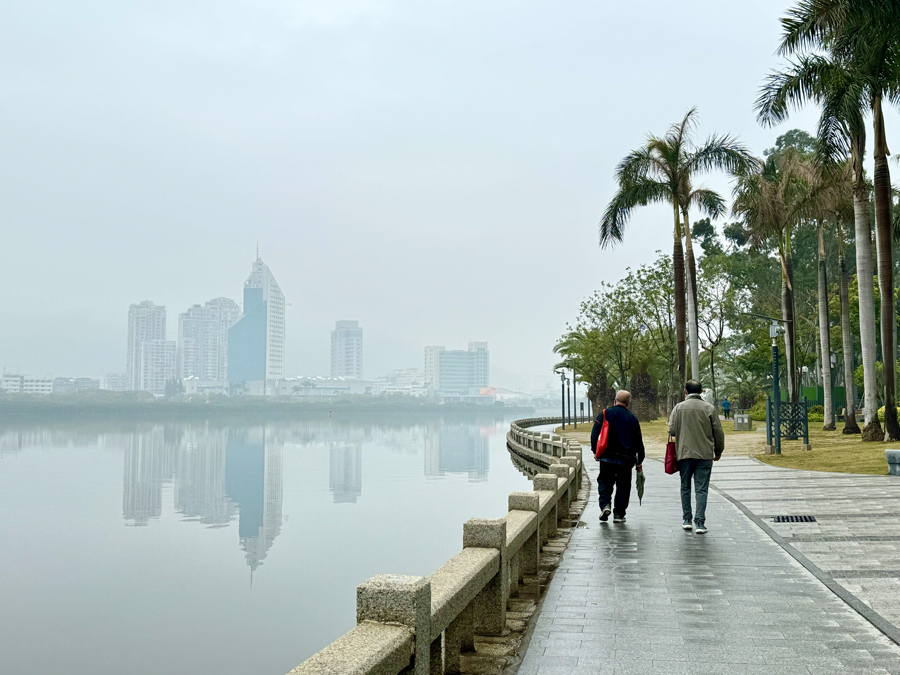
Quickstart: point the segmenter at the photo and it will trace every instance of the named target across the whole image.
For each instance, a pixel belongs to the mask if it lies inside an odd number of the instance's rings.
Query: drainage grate
[[[798,516],[792,515],[780,515],[773,518],[773,522],[778,523],[789,523],[812,522],[817,522],[815,517],[810,515],[802,515]]]

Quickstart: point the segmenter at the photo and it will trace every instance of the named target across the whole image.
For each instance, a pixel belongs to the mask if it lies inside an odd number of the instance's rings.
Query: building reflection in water
[[[131,525],[147,525],[162,514],[163,486],[172,483],[174,509],[191,520],[214,527],[228,524],[238,514],[238,537],[248,565],[254,570],[262,563],[281,529],[283,488],[282,473],[283,442],[263,427],[235,429],[195,428],[182,431],[179,427],[156,426],[118,437],[125,448],[123,497],[123,516]]]
[[[329,449],[329,486],[335,503],[356,503],[357,499],[362,493],[362,458],[361,445],[352,443],[332,442]]]
[[[425,475],[429,477],[441,477],[447,474],[467,474],[470,481],[478,482],[487,480],[489,465],[489,441],[487,433],[481,428],[465,424],[445,424],[436,432],[425,438]]]
[[[230,434],[227,443],[225,478],[225,490],[229,498],[237,504],[239,511],[239,537],[248,565],[255,570],[265,558],[281,528],[283,487],[282,476],[282,444],[274,439],[267,440],[265,429],[256,428],[242,432]]]

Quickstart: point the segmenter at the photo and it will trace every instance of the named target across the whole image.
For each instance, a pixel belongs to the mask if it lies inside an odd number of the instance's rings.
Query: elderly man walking
[[[674,407],[668,421],[668,433],[675,437],[677,464],[681,479],[681,495],[683,511],[683,530],[691,530],[694,525],[696,534],[706,534],[706,505],[713,462],[719,460],[724,449],[724,435],[716,407],[702,400],[700,395],[702,391],[700,383],[690,379],[685,385],[685,400]],[[691,486],[692,478],[696,497],[696,511],[692,513]]]
[[[629,503],[631,488],[631,473],[634,468],[640,473],[645,454],[639,420],[628,409],[631,397],[629,391],[617,391],[614,406],[605,410],[596,418],[591,437],[591,447],[595,454],[604,416],[608,424],[607,448],[600,458],[600,469],[598,477],[599,503],[601,510],[600,521],[607,521],[612,510],[614,523],[623,523],[626,519],[626,511]],[[615,503],[612,509],[613,493],[615,491]]]

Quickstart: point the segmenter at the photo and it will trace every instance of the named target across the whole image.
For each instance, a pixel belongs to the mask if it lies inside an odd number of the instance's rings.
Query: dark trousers
[[[624,516],[629,503],[631,488],[631,483],[633,467],[601,460],[598,478],[599,504],[601,509],[612,503],[613,492],[615,487],[615,501],[613,509],[615,515]]]
[[[697,526],[705,524],[705,514],[713,460],[689,459],[683,459],[677,462],[681,480],[681,495],[683,510],[683,519],[688,522],[693,518]],[[693,478],[696,503],[696,511],[692,513],[691,494],[691,482]]]
[[[724,409],[724,415],[725,419],[730,419],[730,409]]]

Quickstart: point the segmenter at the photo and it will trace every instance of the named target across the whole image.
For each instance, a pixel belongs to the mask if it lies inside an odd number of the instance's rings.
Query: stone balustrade
[[[402,672],[417,675],[437,675],[460,672],[460,653],[474,650],[474,635],[498,636],[505,630],[508,598],[516,595],[525,574],[537,575],[541,548],[556,533],[560,520],[567,515],[571,501],[575,499],[583,470],[580,445],[553,435],[526,431],[529,426],[555,423],[560,418],[536,418],[512,423],[507,447],[514,453],[527,452],[526,458],[548,470],[533,477],[533,491],[510,493],[507,514],[501,519],[474,518],[464,523],[462,551],[428,577],[377,575],[357,587],[357,626],[292,670],[289,675],[394,675]]]

